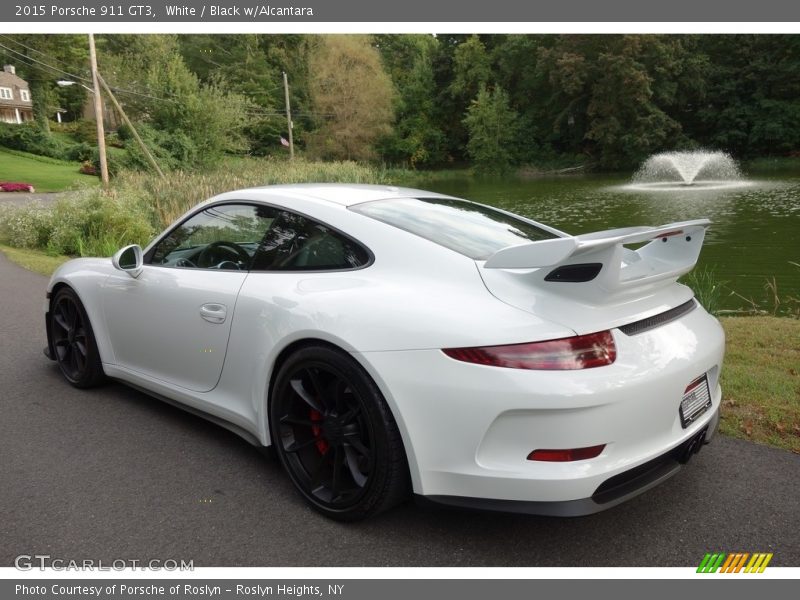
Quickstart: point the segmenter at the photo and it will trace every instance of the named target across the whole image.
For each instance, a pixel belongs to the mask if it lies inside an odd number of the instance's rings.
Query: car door
[[[278,212],[270,207],[240,203],[227,203],[208,207],[194,214],[171,230],[147,253],[141,275],[135,279],[124,273],[111,275],[105,282],[104,313],[116,364],[123,368],[197,392],[208,392],[216,386],[222,371],[238,293],[247,276],[253,256]]]

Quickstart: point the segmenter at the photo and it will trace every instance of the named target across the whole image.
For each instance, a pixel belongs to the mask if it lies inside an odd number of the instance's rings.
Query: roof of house
[[[13,87],[15,86],[22,89],[29,89],[28,82],[23,79],[14,73],[11,73],[0,69],[0,86],[9,87]]]
[[[30,108],[30,102],[21,101],[18,90],[29,90],[28,82],[17,75],[4,69],[0,71],[0,87],[7,87],[13,89],[13,99],[7,99],[0,97],[0,105],[5,106]]]

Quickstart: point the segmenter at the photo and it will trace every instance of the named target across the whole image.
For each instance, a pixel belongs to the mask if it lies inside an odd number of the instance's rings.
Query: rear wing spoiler
[[[633,227],[532,242],[501,249],[487,259],[482,266],[487,269],[528,269],[554,267],[544,278],[548,281],[561,281],[582,282],[594,280],[610,291],[623,289],[669,279],[674,280],[691,270],[697,262],[707,227],[711,224],[707,218],[653,227]],[[583,280],[550,278],[559,267],[593,266],[586,271],[595,275]],[[646,243],[635,251],[624,246]]]

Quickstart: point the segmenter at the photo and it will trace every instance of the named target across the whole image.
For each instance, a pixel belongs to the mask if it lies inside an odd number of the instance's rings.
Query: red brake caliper
[[[311,425],[312,433],[316,439],[315,445],[319,453],[324,455],[329,450],[329,445],[322,435],[322,428],[317,425]],[[322,422],[322,414],[314,409],[310,409],[310,420],[313,422]]]

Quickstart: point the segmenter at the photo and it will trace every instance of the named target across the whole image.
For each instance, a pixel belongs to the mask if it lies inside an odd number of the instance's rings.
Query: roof
[[[18,90],[29,90],[28,83],[23,79],[14,73],[4,70],[0,70],[0,87],[4,87],[11,88],[13,97],[9,99],[0,97],[0,105],[7,107],[25,108],[30,109],[32,105],[30,100],[23,101]]]
[[[262,191],[271,194],[277,194],[289,197],[301,197],[309,199],[326,201],[346,207],[376,200],[413,197],[448,197],[441,194],[417,189],[384,185],[318,183],[314,184],[298,184],[274,185],[248,189],[249,193]]]
[[[29,89],[28,82],[17,75],[6,71],[0,70],[0,86],[7,87],[17,87],[21,89]]]

